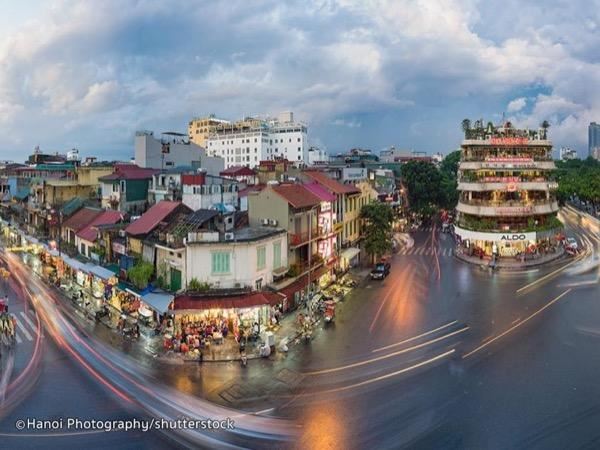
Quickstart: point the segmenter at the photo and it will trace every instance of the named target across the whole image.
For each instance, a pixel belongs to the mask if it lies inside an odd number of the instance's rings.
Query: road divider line
[[[333,368],[310,372],[303,373],[304,375],[311,376],[319,375],[336,372],[369,364],[378,361],[386,359],[415,350],[425,347],[461,333],[469,329],[470,327],[466,326],[463,328],[448,334],[420,344],[397,351],[392,353],[347,365]]]
[[[545,305],[522,321],[511,327],[499,335],[477,347],[461,357],[464,359],[470,356],[484,348],[504,336],[518,327],[524,324],[558,301],[564,296],[569,293],[573,289],[568,289],[560,294]]]
[[[403,374],[435,362],[453,354],[456,350],[452,348],[451,350],[435,356],[429,359],[391,373],[386,374],[360,382],[349,385],[323,391],[299,394],[299,396],[306,396],[319,395],[339,392],[367,385],[393,377],[399,375]]]
[[[510,324],[513,325],[521,320],[521,317],[520,317],[516,319]]]
[[[434,329],[410,338],[408,338],[399,342],[382,347],[372,350],[373,353],[389,349],[418,339],[429,335],[449,327],[459,322],[455,320],[451,322]]]

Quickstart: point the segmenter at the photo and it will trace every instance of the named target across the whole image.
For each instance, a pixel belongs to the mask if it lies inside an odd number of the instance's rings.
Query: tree
[[[440,167],[441,172],[450,176],[456,178],[459,164],[461,156],[461,149],[450,152],[442,161]]]
[[[381,257],[392,249],[392,224],[394,217],[393,209],[388,205],[384,203],[375,202],[364,205],[361,210],[361,218],[365,220],[366,224],[365,231],[365,250],[374,258]]]
[[[464,118],[461,124],[461,126],[465,136],[466,139],[468,135],[471,128],[471,122],[468,118]]]
[[[128,270],[128,278],[137,288],[142,289],[146,288],[154,271],[154,267],[152,264],[145,261],[138,261],[135,265]]]
[[[410,161],[402,166],[402,173],[403,183],[408,190],[409,204],[414,211],[425,214],[431,209],[432,205],[439,205],[443,203],[444,199],[442,191],[442,173],[431,163],[423,161]]]

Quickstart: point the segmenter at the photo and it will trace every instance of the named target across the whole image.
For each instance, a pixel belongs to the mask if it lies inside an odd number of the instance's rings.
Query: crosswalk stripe
[[[25,336],[27,340],[31,341],[32,340],[32,336],[22,324],[19,320],[16,321],[17,325],[17,326]]]
[[[21,343],[23,342],[18,333],[15,332],[15,335],[17,343]]]
[[[36,330],[37,328],[33,323],[30,318],[26,315],[24,311],[21,311],[20,313],[21,315],[30,327],[32,330]]]

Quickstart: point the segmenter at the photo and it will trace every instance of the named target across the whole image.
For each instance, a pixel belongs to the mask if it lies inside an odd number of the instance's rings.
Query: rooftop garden
[[[461,124],[462,129],[464,133],[465,139],[487,139],[493,137],[503,138],[508,137],[525,138],[533,140],[539,139],[543,140],[547,139],[547,131],[550,126],[549,122],[545,120],[540,125],[539,130],[520,129],[514,128],[511,122],[507,121],[499,126],[494,125],[491,121],[484,123],[483,119],[479,119],[472,123],[470,119],[464,118]]]

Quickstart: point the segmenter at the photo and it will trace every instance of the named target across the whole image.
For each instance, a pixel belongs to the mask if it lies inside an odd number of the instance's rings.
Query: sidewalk
[[[534,267],[548,263],[557,260],[565,255],[564,249],[560,247],[558,252],[549,254],[543,255],[538,258],[529,260],[522,262],[515,259],[498,259],[496,269],[515,270]],[[469,256],[459,253],[454,252],[454,256],[461,261],[476,265],[488,267],[490,262],[490,257],[481,258],[474,256]]]

